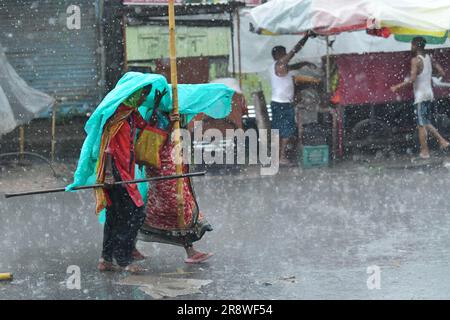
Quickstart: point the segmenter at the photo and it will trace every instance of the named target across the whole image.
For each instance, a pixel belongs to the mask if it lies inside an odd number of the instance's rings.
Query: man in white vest
[[[432,85],[432,79],[433,69],[437,71],[442,78],[446,75],[441,65],[434,61],[430,55],[425,52],[426,39],[422,37],[417,37],[412,40],[412,45],[411,49],[413,56],[411,63],[411,72],[410,77],[403,82],[397,85],[391,87],[391,91],[395,92],[406,86],[413,85],[415,102],[414,103],[418,129],[420,148],[420,158],[427,159],[430,157],[427,141],[428,130],[437,140],[442,149],[447,149],[450,145],[448,141],[441,136],[436,128],[431,123],[431,108],[434,97]]]
[[[280,165],[290,165],[290,161],[286,157],[286,149],[290,138],[296,135],[295,109],[293,105],[295,88],[294,83],[294,79],[292,71],[308,65],[316,66],[308,62],[304,62],[288,65],[293,56],[302,49],[309,37],[316,35],[312,32],[307,32],[306,34],[288,54],[284,46],[277,46],[272,49],[272,56],[275,61],[271,66],[270,71],[272,94],[271,104],[272,116],[272,129],[279,129],[280,141]]]

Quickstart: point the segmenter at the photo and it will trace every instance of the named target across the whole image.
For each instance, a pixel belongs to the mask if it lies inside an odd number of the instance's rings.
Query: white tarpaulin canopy
[[[44,110],[52,106],[55,101],[52,97],[28,86],[26,82],[18,75],[14,69],[8,62],[3,49],[0,44],[0,136],[13,130],[18,126],[31,120]]]
[[[322,35],[369,29],[379,29],[385,27],[404,28],[412,30],[419,30],[431,32],[442,32],[450,29],[450,0],[444,0],[325,0],[273,0],[251,10],[251,15],[254,21],[255,28],[262,31],[279,34],[294,34],[312,30]]]
[[[301,39],[301,35],[262,35],[254,33],[250,31],[250,24],[252,21],[250,14],[251,9],[240,10],[240,36],[241,44],[240,49],[242,73],[254,73],[265,72],[273,62],[271,54],[271,49],[277,45],[283,45],[289,50],[293,48],[297,42]],[[369,35],[364,31],[358,31],[354,32],[347,32],[331,36],[329,41],[334,41],[329,53],[334,55],[355,53],[359,54],[375,52],[394,52],[410,50],[411,47],[410,43],[396,41],[393,37],[385,38],[377,37]],[[297,60],[308,61],[318,64],[321,62],[321,58],[327,54],[325,37],[311,38],[305,46],[294,58],[293,63]],[[432,49],[450,47],[450,38],[443,45],[431,45],[427,47]],[[237,32],[234,33],[234,51],[235,57],[239,56],[237,41]],[[230,60],[229,67],[232,72],[232,57],[230,54]]]

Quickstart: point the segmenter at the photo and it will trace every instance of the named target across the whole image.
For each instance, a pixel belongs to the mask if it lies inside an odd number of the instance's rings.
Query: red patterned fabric
[[[122,181],[127,181],[135,179],[135,164],[134,141],[136,134],[136,128],[143,129],[146,125],[145,121],[137,111],[132,113],[127,120],[126,119],[120,129],[114,137],[112,137],[110,142],[105,151],[111,155],[118,170]],[[141,207],[144,205],[141,194],[139,192],[136,184],[127,184],[125,187],[136,206]],[[119,106],[118,111],[131,109],[123,104]],[[111,200],[107,198],[109,205],[111,205]]]
[[[180,229],[177,218],[178,214],[177,193],[177,180],[167,180],[165,181],[158,181],[150,184],[148,194],[148,198],[146,208],[146,217],[145,224],[156,229],[169,230]],[[174,159],[174,144],[169,140],[162,149],[160,153],[161,161],[161,169],[151,171],[150,176],[166,176],[176,174],[176,167]],[[185,223],[188,227],[192,224],[194,215],[197,209],[196,203],[191,188],[189,178],[184,178],[183,183],[184,217]],[[187,173],[188,167],[184,165],[183,172]]]

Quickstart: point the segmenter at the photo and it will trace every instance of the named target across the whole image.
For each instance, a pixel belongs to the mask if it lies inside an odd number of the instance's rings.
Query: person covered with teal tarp
[[[133,144],[138,126],[142,126],[145,116],[152,113],[156,100],[160,98],[158,110],[167,114],[172,111],[172,104],[171,87],[163,76],[154,74],[145,74],[137,72],[128,72],[119,81],[114,89],[106,95],[85,125],[86,136],[74,176],[74,182],[65,189],[69,191],[76,186],[105,182],[106,173],[110,173],[106,182],[111,182],[118,179],[125,180],[118,171],[114,176],[114,166],[110,165],[111,156],[105,156],[111,154],[114,148],[110,148],[109,144],[123,127],[131,128],[125,132],[133,137],[126,146],[126,153],[132,155],[129,151],[133,148]],[[213,118],[225,118],[231,111],[231,102],[234,91],[226,86],[219,84],[202,84],[198,85],[178,85],[180,113],[185,117],[188,123],[196,114],[203,113]],[[139,272],[143,270],[133,264],[131,258],[136,236],[134,231],[137,225],[141,224],[142,216],[137,209],[138,215],[123,233],[130,232],[126,244],[126,249],[121,248],[118,254],[112,254],[121,266],[132,266],[127,269],[132,272]],[[100,221],[105,223],[105,228],[109,228],[108,221],[111,204],[115,200],[107,198],[109,190],[100,188],[95,191],[96,197],[96,213],[100,215]],[[148,188],[148,184],[142,183],[124,188],[135,207],[140,207],[146,200]],[[140,179],[145,178],[145,170],[140,168],[132,162],[128,162],[135,168],[129,169],[127,178],[134,179]],[[100,269],[113,269],[112,260],[105,264],[99,264]],[[120,143],[116,143],[115,150],[118,154],[122,150]],[[111,260],[109,249],[106,245],[107,259]],[[133,127],[122,124],[134,122]],[[169,93],[158,97],[158,93],[165,92]],[[135,211],[131,210],[128,215],[133,215]],[[129,230],[131,224],[134,230]],[[101,262],[105,261],[104,255]]]
[[[96,201],[96,213],[106,208],[106,216],[104,230],[102,254],[98,266],[99,271],[113,271],[115,267],[112,260],[115,259],[118,265],[126,270],[134,273],[146,270],[134,263],[133,251],[135,247],[135,243],[138,232],[144,221],[144,202],[136,184],[114,185],[115,181],[126,181],[133,180],[136,163],[135,143],[137,130],[146,128],[146,122],[140,114],[138,108],[147,97],[151,90],[151,85],[137,90],[121,103],[113,115],[106,123],[101,136],[99,158],[96,168],[97,179],[95,183],[105,183],[108,187],[95,189]]]

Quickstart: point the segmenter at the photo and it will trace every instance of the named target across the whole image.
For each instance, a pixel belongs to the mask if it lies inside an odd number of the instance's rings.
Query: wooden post
[[[19,161],[22,161],[23,159],[24,147],[25,137],[24,128],[22,124],[19,128],[19,153],[20,153],[19,157]]]
[[[330,82],[330,75],[331,71],[330,66],[330,49],[329,44],[330,44],[329,40],[329,36],[327,34],[326,39],[326,91],[328,95],[331,91]]]
[[[177,73],[176,52],[175,29],[175,17],[174,0],[169,0],[168,6],[169,22],[170,62],[173,105],[173,114],[179,114],[178,101]],[[174,122],[173,129],[174,129],[172,138],[175,146],[176,175],[182,174],[182,163],[180,137],[180,120]],[[180,228],[185,228],[186,224],[184,218],[183,186],[183,179],[177,179],[177,191],[178,213],[178,224]]]
[[[56,140],[56,101],[52,109],[52,115],[51,134],[51,161],[54,162],[55,158]]]
[[[338,158],[338,153],[337,155],[338,147],[338,119],[337,110],[335,109],[331,109],[330,114],[331,112],[332,120],[332,158],[333,160],[337,160]]]
[[[126,25],[127,21],[125,16],[126,15],[122,16],[122,43],[124,52],[123,55],[124,62],[123,69],[124,72],[128,72],[128,58],[127,49],[126,42],[127,44],[126,33],[126,29],[127,31]]]
[[[231,41],[231,47],[232,65],[232,76],[235,77],[236,75],[235,57],[235,53],[234,34],[234,16],[232,11],[231,10],[229,14],[230,16],[230,23]]]
[[[20,153],[24,153],[24,127],[21,125],[19,128],[19,151]]]
[[[239,80],[239,84],[241,91],[242,89],[242,74],[241,55],[241,43],[240,34],[241,36],[240,29],[240,23],[239,8],[236,9],[237,23],[237,35],[238,59],[238,64]]]
[[[334,160],[338,159],[340,135],[339,127],[338,122],[339,115],[338,111],[335,109],[331,111],[332,119],[332,159]],[[331,76],[330,55],[330,44],[329,37],[327,34],[326,39],[326,91],[327,103],[329,103],[330,96],[331,90],[330,80]]]

